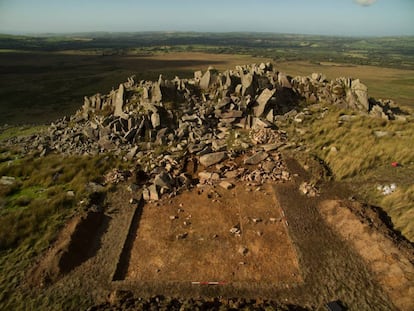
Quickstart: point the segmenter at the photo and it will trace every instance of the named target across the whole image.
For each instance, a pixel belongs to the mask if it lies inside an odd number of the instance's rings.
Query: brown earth
[[[115,309],[123,304],[122,299],[108,302],[108,295],[115,290],[126,290],[130,292],[126,297],[152,297],[157,294],[172,297],[220,297],[224,298],[241,297],[248,299],[271,299],[281,303],[299,306],[320,311],[328,301],[339,300],[349,310],[410,310],[412,306],[413,270],[413,246],[389,229],[389,224],[375,208],[358,206],[347,199],[351,194],[345,185],[333,182],[319,182],[320,195],[313,198],[302,195],[298,189],[301,183],[315,178],[314,172],[323,172],[316,164],[306,172],[296,160],[286,159],[287,166],[294,177],[292,181],[280,184],[269,184],[260,188],[235,181],[235,188],[227,190],[211,186],[196,188],[170,199],[165,197],[160,202],[134,207],[128,203],[130,198],[138,195],[126,191],[126,184],[119,184],[115,191],[108,194],[108,200],[105,214],[110,218],[102,236],[95,235],[101,246],[96,253],[62,276],[53,284],[43,289],[52,296],[69,297],[75,293],[88,295],[91,304],[98,305],[96,309]],[[220,285],[193,285],[191,281],[226,281]],[[240,236],[233,236],[229,231],[234,225],[240,225]],[[244,256],[239,251],[241,246],[246,247],[247,252]],[[32,289],[33,295],[37,289]]]
[[[227,191],[218,186],[205,186],[194,189],[170,200],[145,205],[132,251],[127,273],[124,279],[141,281],[166,282],[216,281],[230,283],[247,283],[256,282],[260,284],[294,284],[302,281],[298,265],[296,254],[287,232],[285,222],[270,185],[267,185],[257,192],[257,187],[249,186],[242,182],[233,189]],[[231,234],[230,229],[234,227],[240,228],[240,234]]]
[[[411,258],[403,256],[401,250],[386,236],[374,229],[368,224],[364,224],[357,216],[353,214],[351,209],[347,208],[342,202],[333,200],[331,201],[325,201],[321,203],[319,210],[328,224],[345,240],[356,250],[368,265],[381,285],[395,304],[401,310],[414,310],[414,267],[412,263],[414,257],[411,252]]]

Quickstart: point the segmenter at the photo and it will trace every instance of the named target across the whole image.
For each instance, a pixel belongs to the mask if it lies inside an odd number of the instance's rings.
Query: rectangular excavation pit
[[[157,203],[146,204],[139,216],[134,219],[140,225],[132,223],[129,238],[126,243],[118,265],[114,280],[127,282],[174,283],[209,282],[271,284],[272,286],[302,283],[296,252],[288,234],[284,217],[270,185],[259,191],[254,187],[242,183],[229,191],[218,187],[207,186],[184,193],[171,199],[165,199]]]

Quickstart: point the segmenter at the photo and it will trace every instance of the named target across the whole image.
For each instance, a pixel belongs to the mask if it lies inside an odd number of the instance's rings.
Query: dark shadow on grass
[[[90,212],[78,225],[75,231],[71,237],[71,241],[67,250],[62,256],[59,262],[59,266],[63,274],[66,274],[90,258],[94,257],[101,247],[101,240],[108,227],[111,218],[102,212]]]

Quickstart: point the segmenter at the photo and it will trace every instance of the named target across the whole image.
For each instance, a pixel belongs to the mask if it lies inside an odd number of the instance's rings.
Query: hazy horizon
[[[79,36],[91,34],[136,34],[145,33],[186,34],[184,33],[193,34],[217,34],[217,35],[221,34],[225,35],[228,34],[255,34],[289,36],[289,35],[296,36],[319,36],[324,37],[365,38],[407,37],[414,37],[414,34],[400,35],[356,35],[348,34],[350,35],[342,34],[343,35],[328,34],[296,33],[281,32],[261,31],[189,31],[184,30],[180,31],[158,30],[132,31],[107,31],[103,30],[97,31],[89,31],[67,32],[20,32],[10,31],[4,30],[6,31],[0,31],[0,34],[4,35],[19,36],[47,37],[50,36],[70,36],[79,35]]]
[[[55,34],[97,32],[201,32],[225,33],[230,32],[253,32],[287,34],[332,35],[337,36],[414,36],[414,1],[410,0],[298,0],[289,2],[276,0],[260,0],[256,1],[234,0],[221,1],[217,0],[203,1],[177,0],[179,1],[153,0],[145,3],[129,0],[116,1],[106,0],[74,1],[50,0],[0,0],[0,33],[21,34]]]

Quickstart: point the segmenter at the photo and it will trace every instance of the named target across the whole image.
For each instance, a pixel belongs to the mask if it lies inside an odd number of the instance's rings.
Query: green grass
[[[0,293],[0,309],[13,307],[13,309],[26,308],[28,301],[21,300],[19,295],[23,295],[20,289],[25,273],[29,267],[42,252],[49,247],[66,221],[75,214],[79,212],[77,205],[79,200],[88,198],[87,183],[91,181],[102,182],[102,177],[104,173],[113,168],[128,165],[109,155],[91,156],[65,156],[52,154],[43,158],[29,156],[20,159],[3,161],[0,162],[0,176],[7,176],[14,177],[16,181],[13,185],[0,185]],[[74,191],[75,197],[68,196],[67,191]]]
[[[21,126],[19,127],[15,126],[6,128],[7,129],[0,130],[0,141],[3,140],[8,139],[12,137],[20,137],[43,133],[47,128],[47,126],[41,125],[37,126],[33,126],[27,125],[29,126]]]
[[[414,180],[414,155],[412,147],[412,139],[414,135],[414,122],[389,121],[356,114],[351,121],[338,122],[340,117],[345,112],[329,106],[329,111],[324,118],[316,118],[318,112],[314,112],[302,125],[305,130],[305,134],[299,135],[295,132],[295,125],[291,125],[289,129],[290,135],[309,147],[311,153],[324,160],[334,175],[335,179],[348,182],[360,197],[372,204],[382,207],[390,216],[397,230],[401,231],[409,240],[414,241],[414,206],[412,180]],[[389,184],[396,183],[398,188],[396,192],[387,196],[383,195],[375,188],[379,185]],[[387,136],[378,138],[374,133],[378,131],[387,132]],[[391,162],[398,162],[401,167],[395,168],[391,166]]]

